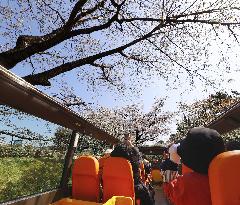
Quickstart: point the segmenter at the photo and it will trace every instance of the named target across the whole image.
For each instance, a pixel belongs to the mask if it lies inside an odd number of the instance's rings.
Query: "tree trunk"
[[[13,68],[16,64],[20,62],[37,53],[42,52],[56,45],[69,38],[68,34],[70,34],[69,30],[64,29],[60,28],[60,29],[55,30],[49,34],[42,36],[20,36],[17,40],[16,45],[14,48],[4,52],[0,53],[0,64],[4,67],[9,70]]]

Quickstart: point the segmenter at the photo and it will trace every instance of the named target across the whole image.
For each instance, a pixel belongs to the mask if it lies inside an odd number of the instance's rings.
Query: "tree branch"
[[[71,13],[67,22],[67,24],[71,25],[71,22],[73,22],[78,13],[83,7],[87,2],[89,0],[79,0],[75,5],[73,8]]]
[[[186,19],[182,20],[174,19],[169,19],[169,22],[176,23],[199,23],[213,25],[220,25],[225,26],[236,25],[240,25],[240,22],[222,22],[209,20],[193,19]]]
[[[44,1],[42,2],[51,9],[57,14],[61,21],[62,21],[63,25],[66,23],[65,20],[60,13],[60,12],[52,7]]]
[[[92,8],[89,9],[85,11],[83,11],[74,18],[76,19],[72,19],[74,20],[68,22],[70,26],[71,24],[72,26],[70,27],[74,27],[74,25],[76,25],[79,20],[84,17],[90,14],[91,14],[99,8],[103,6],[106,0],[103,0],[97,4]]]
[[[97,60],[110,55],[117,53],[119,53],[125,49],[134,45],[154,35],[154,32],[158,30],[163,26],[161,25],[157,25],[153,30],[139,38],[134,40],[131,42],[116,48],[106,51],[87,57],[74,61],[66,63],[51,69],[38,74],[25,76],[24,79],[34,85],[39,85],[50,86],[51,84],[49,81],[49,79],[53,78],[65,72],[70,71],[77,67],[84,66],[82,65],[90,64]]]
[[[228,25],[228,29],[231,33],[235,39],[238,44],[239,44],[238,38],[237,37],[233,30],[230,28],[230,25]]]
[[[6,68],[6,69],[10,69],[14,67],[18,63],[24,60],[37,53],[42,52],[57,45],[58,44],[75,36],[83,34],[88,34],[110,27],[113,22],[117,19],[118,12],[104,24],[97,26],[90,27],[85,29],[71,30],[75,24],[73,26],[72,22],[75,20],[70,21],[77,13],[77,9],[80,9],[86,2],[86,0],[81,0],[83,1],[78,1],[73,10],[67,23],[61,27],[55,30],[50,33],[43,36],[31,36],[23,35],[18,37],[16,44],[14,48],[4,52],[0,53],[0,64]],[[99,3],[96,7],[85,12],[87,14],[92,11],[99,7]]]
[[[23,136],[17,133],[10,132],[5,130],[1,130],[0,133],[1,134],[9,135],[10,136],[25,140],[34,141],[52,141],[48,139],[47,139],[32,137],[33,138],[29,137]]]

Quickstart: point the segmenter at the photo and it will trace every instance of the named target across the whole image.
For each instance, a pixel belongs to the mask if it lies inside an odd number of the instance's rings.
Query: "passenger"
[[[209,184],[208,175],[208,168],[213,158],[217,155],[225,151],[224,143],[218,132],[212,129],[206,128],[199,128],[194,128],[189,131],[186,137],[180,144],[177,149],[177,153],[181,158],[182,163],[193,170],[193,172],[189,173],[179,176],[174,180],[168,184],[170,192],[170,201],[175,205],[211,205],[211,200]]]
[[[164,152],[163,156],[163,160],[160,166],[161,171],[163,175],[163,182],[167,182],[167,183],[171,181],[176,178],[178,169],[178,164],[176,163],[171,160],[170,161],[169,154],[170,153]]]
[[[160,171],[160,167],[161,163],[158,159],[153,159],[152,163],[151,164],[151,168],[154,169],[159,169]]]
[[[174,154],[174,158],[176,154],[175,154],[171,152],[170,151],[173,151],[170,148],[172,147],[172,145],[169,149],[169,152],[171,153],[167,153],[166,150],[163,154],[163,160],[160,167],[161,168],[161,172],[163,177],[163,182],[162,187],[164,192],[167,197],[170,197],[170,192],[169,188],[168,183],[175,179],[178,175],[178,164],[173,161],[173,157],[172,157]]]
[[[150,174],[151,172],[151,163],[147,160],[145,155],[142,156],[145,172],[146,176]]]
[[[99,172],[100,182],[102,186],[102,177],[103,169],[105,161],[109,156],[110,158],[110,155],[112,151],[112,149],[106,149],[103,155],[99,160]]]
[[[240,150],[240,141],[234,140],[232,140],[226,143],[226,149],[227,151]]]
[[[113,150],[111,149],[106,149],[104,153],[103,157],[106,158],[110,157],[110,155]]]
[[[99,169],[102,169],[104,165],[105,160],[109,157],[110,157],[110,155],[112,151],[112,149],[106,149],[103,155],[99,160]]]
[[[141,160],[142,160],[138,148],[134,147],[131,140],[131,135],[125,135],[123,143],[118,144],[114,149],[111,154],[111,157],[122,157],[130,161],[132,168],[134,180],[134,186],[136,199],[140,199],[140,201],[141,205],[154,205],[154,192],[152,188],[150,191],[150,187],[147,187],[141,179],[139,171]]]

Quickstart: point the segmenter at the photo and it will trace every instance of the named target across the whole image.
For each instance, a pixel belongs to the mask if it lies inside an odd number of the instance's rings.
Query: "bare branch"
[[[233,30],[231,28],[229,24],[228,27],[227,25],[228,29],[234,37],[237,43],[239,44],[238,38],[237,37]]]
[[[4,130],[1,130],[0,133],[1,134],[9,135],[10,136],[25,140],[34,141],[51,141],[50,139],[46,139],[34,137],[26,137],[26,136],[21,134],[8,131]]]
[[[56,13],[64,25],[66,22],[64,18],[63,18],[59,11],[50,6],[50,4],[47,4],[44,0],[43,3],[55,12],[56,12]]]
[[[182,15],[194,5],[198,0],[196,0],[182,12]]]
[[[188,74],[191,75],[191,71],[186,67],[181,64],[174,59],[168,54],[165,52],[153,42],[151,40],[147,39],[147,41],[153,45],[156,49],[162,53],[167,57],[173,62],[175,63],[182,68],[187,71]]]
[[[70,23],[74,26],[80,19],[88,15],[93,13],[94,12],[99,8],[103,6],[106,0],[103,0],[101,1],[92,8],[89,9],[85,11],[83,11],[78,15],[76,17],[71,23],[69,20],[69,24]]]
[[[73,8],[69,18],[67,22],[67,24],[71,24],[72,20],[73,22],[78,13],[83,7],[87,2],[89,0],[80,0],[75,4],[74,8]]]
[[[140,57],[140,54],[139,56],[133,55],[128,55],[122,51],[120,52],[119,53],[119,54],[126,58],[130,60],[133,60],[144,63],[157,62],[157,59],[156,61],[152,61],[146,60]]]
[[[36,69],[33,64],[30,56],[29,60],[31,65],[33,69],[32,74],[33,75]]]
[[[194,16],[198,16],[203,14],[207,14],[219,12],[223,11],[225,9],[230,9],[235,10],[238,8],[234,7],[234,8],[223,7],[221,8],[217,8],[206,10],[198,11],[186,14],[183,14],[170,17],[174,19],[175,18],[177,19],[185,17]]]
[[[121,52],[122,51],[127,48],[132,46],[154,35],[154,32],[158,30],[163,26],[161,25],[157,25],[153,30],[139,38],[136,39],[132,41],[131,42],[116,48],[96,54],[91,56],[74,61],[66,63],[51,69],[38,74],[25,76],[24,79],[34,85],[40,85],[49,86],[51,85],[49,81],[49,79],[50,79],[59,75],[62,73],[69,71],[77,67],[84,66],[82,65],[90,64],[97,60],[110,55]]]
[[[186,19],[182,20],[174,19],[169,19],[170,22],[175,23],[199,23],[213,25],[220,25],[225,26],[236,25],[240,25],[240,22],[222,22],[210,20],[193,19]]]
[[[102,73],[102,78],[100,79],[103,79],[111,83],[112,84],[113,84],[112,80],[111,80],[109,72],[106,71],[106,69],[110,69],[114,67],[111,65],[101,64],[93,62],[94,63],[89,64],[96,67],[99,67],[101,69]]]

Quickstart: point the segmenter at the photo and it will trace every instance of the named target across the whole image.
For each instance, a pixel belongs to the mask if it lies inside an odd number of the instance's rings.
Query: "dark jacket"
[[[166,159],[161,163],[160,168],[162,171],[170,170],[174,171],[178,171],[178,164],[175,163],[169,159]]]
[[[139,170],[141,160],[141,156],[139,151],[138,148],[134,147],[128,147],[127,145],[123,144],[118,144],[114,149],[111,154],[111,157],[122,157],[130,161],[130,162],[132,166],[134,181],[134,183],[135,185],[140,183],[141,180]]]
[[[133,175],[134,179],[134,186],[136,199],[140,199],[141,205],[154,205],[154,191],[152,190],[143,183],[140,177],[139,168],[140,168],[141,156],[139,151],[138,148],[134,147],[130,147],[125,144],[121,143],[122,144],[118,144],[114,149],[111,154],[111,157],[121,157],[126,159],[129,160],[132,166]]]

